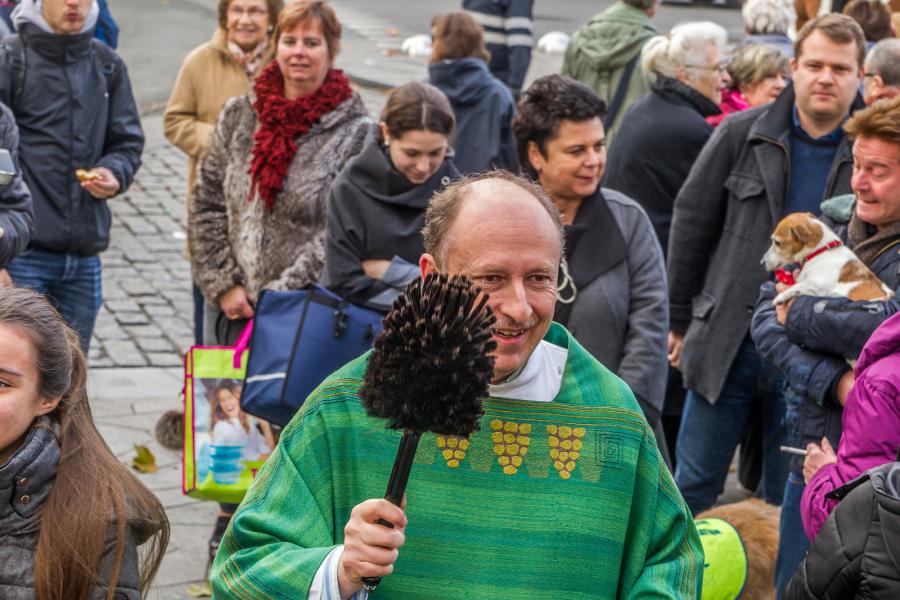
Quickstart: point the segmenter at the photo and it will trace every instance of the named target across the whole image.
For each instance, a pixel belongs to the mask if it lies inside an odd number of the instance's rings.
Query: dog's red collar
[[[833,248],[843,245],[842,240],[834,240],[823,246],[818,248],[805,257],[801,262],[798,268],[789,272],[782,268],[776,270],[775,275],[778,282],[783,283],[789,286],[796,284],[795,275],[800,273],[800,271],[805,264],[817,256]]]

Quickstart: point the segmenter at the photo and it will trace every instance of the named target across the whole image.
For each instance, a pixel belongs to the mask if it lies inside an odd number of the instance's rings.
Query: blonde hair
[[[776,47],[766,44],[748,44],[737,49],[732,56],[732,59],[728,66],[728,72],[731,78],[729,89],[740,91],[742,87],[752,86],[767,78],[780,74],[788,76],[789,72],[789,58]]]

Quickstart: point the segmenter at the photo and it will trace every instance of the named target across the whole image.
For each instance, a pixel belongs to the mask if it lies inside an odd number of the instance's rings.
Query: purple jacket
[[[802,520],[807,535],[812,541],[838,501],[826,498],[827,494],[871,468],[896,460],[900,437],[900,314],[895,314],[876,329],[863,348],[855,369],[855,385],[848,396],[842,419],[843,431],[837,451],[837,463],[823,466],[804,489],[801,505]]]

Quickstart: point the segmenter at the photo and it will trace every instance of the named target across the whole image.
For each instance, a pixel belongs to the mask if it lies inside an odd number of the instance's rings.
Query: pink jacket
[[[725,89],[722,93],[722,99],[719,106],[721,114],[706,117],[706,121],[714,127],[718,126],[724,118],[730,114],[748,109],[750,106],[744,98],[738,91]]]
[[[895,314],[876,329],[863,348],[856,366],[854,387],[848,396],[842,418],[843,430],[837,452],[837,463],[823,466],[805,488],[801,503],[801,513],[806,534],[812,541],[838,501],[825,498],[827,494],[871,468],[896,460],[900,438],[900,314]]]

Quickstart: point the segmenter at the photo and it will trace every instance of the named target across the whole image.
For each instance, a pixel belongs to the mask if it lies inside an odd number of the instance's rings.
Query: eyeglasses
[[[716,66],[708,67],[710,66],[693,65],[687,64],[683,66],[686,68],[691,68],[709,71],[716,71],[720,74],[724,74],[727,73],[728,62],[724,62]]]
[[[268,15],[268,11],[265,9],[254,7],[245,10],[239,7],[232,6],[228,10],[228,14],[239,19],[246,15],[248,15],[251,19],[264,17]]]

